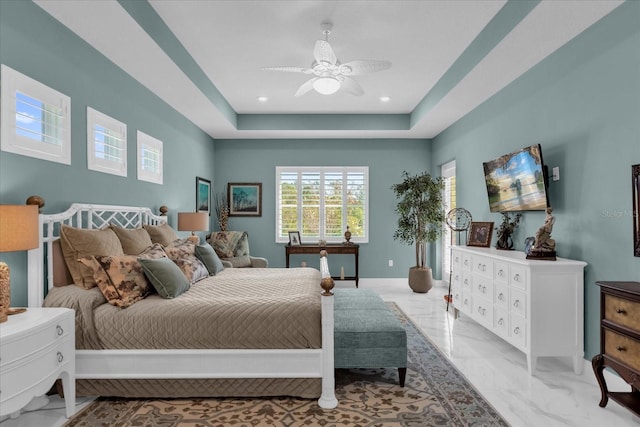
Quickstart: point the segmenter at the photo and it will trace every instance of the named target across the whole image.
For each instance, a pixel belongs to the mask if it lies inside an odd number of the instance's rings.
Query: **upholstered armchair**
[[[265,258],[250,256],[248,233],[241,231],[219,231],[211,233],[207,238],[208,243],[211,245],[222,261],[225,267],[231,267],[238,268],[243,267],[264,268],[268,268],[268,260]]]

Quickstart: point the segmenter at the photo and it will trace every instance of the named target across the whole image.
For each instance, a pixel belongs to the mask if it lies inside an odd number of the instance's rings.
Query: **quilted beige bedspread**
[[[188,291],[174,299],[163,299],[156,295],[152,295],[124,309],[105,303],[95,307],[95,291],[80,290],[86,293],[93,310],[77,308],[87,304],[75,301],[77,323],[86,326],[77,339],[77,348],[139,349],[250,348],[321,348],[320,272],[311,268],[272,268],[262,269],[248,268],[238,269],[228,268],[216,275],[193,284]],[[47,297],[46,305],[69,305],[70,293],[76,298],[78,293],[74,286],[53,289]]]

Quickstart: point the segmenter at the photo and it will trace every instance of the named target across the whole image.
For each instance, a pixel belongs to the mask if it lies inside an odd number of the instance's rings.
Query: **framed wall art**
[[[494,222],[471,222],[469,233],[469,238],[466,246],[490,247],[491,242]]]
[[[211,216],[211,181],[200,177],[196,177],[196,212],[206,212]]]
[[[262,183],[228,183],[227,198],[229,205],[229,216],[262,216]]]
[[[634,240],[634,256],[640,257],[640,164],[632,165],[632,199],[633,211],[632,213]]]

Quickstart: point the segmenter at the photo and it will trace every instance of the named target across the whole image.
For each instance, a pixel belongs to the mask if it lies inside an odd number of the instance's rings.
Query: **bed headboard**
[[[145,224],[155,225],[167,222],[168,217],[154,214],[149,208],[141,207],[87,204],[74,203],[65,211],[60,213],[47,215],[39,214],[39,247],[28,252],[28,307],[41,307],[45,296],[45,284],[48,291],[52,287],[54,282],[53,277],[54,256],[53,243],[59,239],[60,228],[61,224],[86,229],[100,229],[111,224],[126,228],[137,228]]]

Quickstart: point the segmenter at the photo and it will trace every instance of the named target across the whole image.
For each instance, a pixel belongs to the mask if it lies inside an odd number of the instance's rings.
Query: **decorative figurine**
[[[344,234],[345,240],[344,244],[349,245],[353,244],[350,241],[351,237],[351,233],[349,230],[349,226],[347,226]]]
[[[496,231],[498,238],[496,245],[496,249],[507,250],[513,250],[513,245],[512,234],[519,223],[522,216],[522,213],[517,213],[514,219],[511,219],[508,212],[502,212],[503,220],[502,224],[500,226]]]
[[[551,233],[555,222],[555,218],[552,214],[552,208],[548,207],[546,210],[546,215],[544,223],[538,230],[535,235],[535,242],[530,252],[527,256],[527,259],[552,260],[556,260],[556,244],[555,240],[551,238]]]

